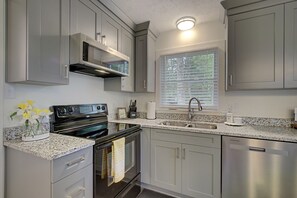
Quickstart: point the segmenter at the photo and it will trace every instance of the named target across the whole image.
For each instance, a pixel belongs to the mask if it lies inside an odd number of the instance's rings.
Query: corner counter
[[[56,134],[50,133],[50,137],[46,139],[37,141],[25,142],[21,141],[20,139],[10,140],[4,141],[4,146],[33,155],[37,157],[40,157],[47,160],[53,160],[86,148],[93,146],[95,143],[95,141],[82,138],[79,138],[75,137]]]
[[[40,194],[44,198],[72,197],[76,195],[83,195],[87,198],[93,198],[93,147],[95,141],[86,139],[50,133],[49,138],[42,140],[28,142],[24,142],[19,139],[9,140],[3,141],[6,148],[6,198],[13,198],[26,197],[35,198],[40,198]]]

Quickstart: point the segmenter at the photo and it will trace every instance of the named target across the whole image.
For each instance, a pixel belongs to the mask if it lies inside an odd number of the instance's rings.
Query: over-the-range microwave
[[[70,71],[83,74],[100,77],[106,78],[111,77],[127,77],[129,74],[129,66],[130,58],[127,56],[93,39],[88,36],[81,33],[78,33],[70,36]]]

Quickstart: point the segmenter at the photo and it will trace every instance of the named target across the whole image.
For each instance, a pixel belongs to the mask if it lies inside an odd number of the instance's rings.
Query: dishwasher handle
[[[259,147],[255,147],[249,146],[249,150],[251,151],[262,152],[266,152],[266,149],[264,148]]]

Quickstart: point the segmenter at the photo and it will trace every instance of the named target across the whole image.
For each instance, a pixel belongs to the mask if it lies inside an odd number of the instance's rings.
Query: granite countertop
[[[154,120],[140,119],[126,119],[124,120],[109,120],[109,122],[113,122],[133,124],[140,124],[142,127],[147,128],[170,129],[169,130],[185,132],[200,133],[209,134],[222,135],[239,137],[243,137],[261,139],[280,141],[293,142],[297,142],[297,129],[281,127],[254,126],[228,126],[223,123],[214,123],[217,125],[217,129],[205,129],[193,128],[181,127],[161,125],[159,123],[166,120],[158,119]],[[178,119],[174,121],[179,121]]]
[[[50,133],[50,137],[46,139],[37,141],[26,142],[22,141],[19,139],[12,140],[8,140],[3,142],[4,146],[11,148],[40,157],[49,160],[53,160],[64,156],[80,150],[94,145],[95,141],[82,138],[80,138],[69,136]]]

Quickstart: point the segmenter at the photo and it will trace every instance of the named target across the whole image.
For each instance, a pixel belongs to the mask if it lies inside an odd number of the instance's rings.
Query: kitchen
[[[239,116],[245,118],[251,122],[258,120],[272,124],[277,125],[278,122],[287,123],[291,121],[293,117],[294,109],[297,105],[297,94],[296,89],[276,89],[225,91],[226,86],[225,69],[225,61],[227,30],[224,10],[221,6],[219,1],[203,2],[200,6],[204,5],[203,16],[195,18],[198,22],[195,28],[189,32],[193,35],[188,35],[176,29],[175,23],[180,17],[197,14],[193,10],[197,10],[200,4],[190,0],[185,6],[185,10],[178,9],[173,5],[178,2],[164,1],[164,4],[157,1],[152,1],[157,5],[156,11],[146,14],[146,16],[157,16],[151,19],[151,25],[157,25],[157,22],[153,23],[158,17],[157,11],[162,11],[167,4],[178,10],[178,16],[167,16],[170,20],[162,23],[159,28],[167,27],[158,33],[154,33],[157,35],[155,48],[157,57],[168,52],[182,52],[183,48],[195,47],[195,49],[207,49],[215,47],[219,49],[218,105],[216,111],[209,111],[205,109],[201,112],[197,113],[196,118],[205,115],[224,116],[228,112],[232,112],[235,116]],[[28,84],[5,83],[5,66],[4,62],[5,52],[5,48],[1,47],[1,60],[2,64],[0,100],[1,110],[0,124],[1,128],[14,127],[17,123],[10,120],[9,116],[20,102],[30,99],[35,101],[39,107],[49,107],[53,105],[80,104],[107,103],[109,111],[109,119],[116,119],[117,107],[128,107],[131,99],[137,100],[137,112],[147,113],[146,104],[150,101],[158,101],[158,78],[156,78],[156,93],[136,93],[112,91],[105,91],[106,81],[102,78],[97,78],[69,72],[69,85],[51,86],[44,86]],[[119,13],[120,18],[128,24],[132,23],[130,18],[137,20],[142,16],[129,16],[129,10],[138,10],[130,4],[131,7],[121,7],[122,12],[119,12],[116,7],[110,8],[114,13]],[[4,192],[4,168],[4,153],[4,149],[2,146],[2,132],[0,137],[1,151],[1,185],[0,192]],[[180,112],[185,115],[187,114],[186,108],[183,111],[160,108],[157,107],[157,115],[163,115],[167,113],[176,114]],[[134,6],[153,7],[154,4],[149,3],[145,4],[135,2]],[[4,26],[2,23],[1,28],[2,46],[4,46]],[[124,6],[122,1],[112,1],[118,3],[118,6]],[[4,10],[4,1],[1,1],[1,11]],[[138,24],[151,18],[141,20],[133,23]],[[1,21],[3,24],[5,19],[3,11]],[[128,16],[123,15],[124,10]],[[279,1],[284,4],[287,1]],[[106,1],[101,1],[104,3],[109,3]],[[191,10],[191,5],[195,5]]]

